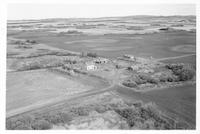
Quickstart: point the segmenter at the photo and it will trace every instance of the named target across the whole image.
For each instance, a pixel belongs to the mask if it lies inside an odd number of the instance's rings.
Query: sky
[[[111,4],[113,5],[105,4],[71,4],[26,4],[19,3],[15,4],[8,4],[7,7],[7,19],[10,20],[31,19],[35,19],[56,18],[93,18],[102,17],[119,16],[140,15],[160,15],[164,16],[177,15],[195,15],[195,5],[193,4],[123,4]]]

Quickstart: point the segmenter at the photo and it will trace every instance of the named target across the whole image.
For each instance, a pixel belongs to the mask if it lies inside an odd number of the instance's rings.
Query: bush
[[[13,119],[12,118],[7,120],[6,121],[6,129],[11,130],[27,130],[31,129],[31,124],[33,120],[30,116],[19,116],[21,117],[17,117]]]
[[[133,88],[131,87],[137,87],[137,83],[133,81],[131,82],[126,81],[126,82],[121,83],[125,86]]]
[[[161,28],[158,30],[164,31],[168,31],[169,30],[168,26],[167,28]]]
[[[76,30],[69,30],[65,33],[70,34],[78,34],[83,33]],[[60,33],[64,33],[66,32],[62,32]]]
[[[30,59],[26,60],[26,59],[22,61],[19,62],[17,66],[17,70],[20,71],[28,70],[32,70],[44,68],[56,67],[63,66],[64,64],[64,60],[62,59],[60,60],[59,58],[57,61],[57,58],[53,59],[54,58],[50,59],[46,59],[40,58],[42,59],[32,60],[28,60]]]
[[[159,80],[157,79],[152,79],[154,78],[151,79],[147,82],[154,84],[158,84],[159,82]]]
[[[130,65],[128,68],[127,66],[127,70],[132,71],[133,69]]]
[[[26,40],[27,43],[35,44],[38,43],[34,40]]]
[[[139,111],[134,108],[125,108],[123,109],[117,109],[115,110],[118,114],[126,119],[128,124],[129,124],[130,127],[133,127],[136,121],[136,118],[140,116],[139,113]]]
[[[184,64],[179,63],[181,64],[177,64],[171,63],[173,64],[168,64],[164,66],[168,69],[171,69],[172,71],[182,69],[184,65]]]
[[[134,76],[133,81],[137,82],[135,83],[139,85],[142,84],[149,83],[154,84],[158,84],[159,80],[147,75],[143,74],[139,74],[139,75]]]
[[[156,84],[158,83],[158,80],[151,77],[151,76],[146,75],[142,74],[144,75],[139,75],[140,79],[141,79],[149,83]]]
[[[95,105],[95,110],[99,113],[103,113],[107,111],[107,110],[106,106],[102,105],[97,105],[96,107]]]
[[[127,119],[135,116],[139,116],[139,112],[136,108],[132,107],[127,107],[129,108],[116,109],[116,112],[123,117]]]
[[[23,42],[19,41],[15,41],[14,44],[21,44]]]
[[[89,115],[89,109],[86,107],[75,107],[73,108],[69,111],[79,116],[85,116]]]
[[[87,56],[95,58],[97,57],[97,54],[95,53],[87,53]]]
[[[42,118],[53,124],[66,123],[67,123],[72,120],[72,118],[70,114],[66,113],[62,113],[64,112],[60,113],[54,113],[48,114],[43,116]]]
[[[141,78],[137,76],[134,78],[133,79],[137,85],[143,84],[147,83],[147,80],[143,79],[141,79]]]
[[[178,76],[178,81],[185,81],[190,80],[194,77],[195,73],[194,69],[193,67],[189,65],[179,64],[169,64],[165,66],[167,67],[167,68],[171,70],[172,70],[173,74],[177,76]]]
[[[115,110],[120,116],[124,117],[127,121],[127,122],[131,128],[133,128],[140,129],[138,128],[147,129],[171,129],[175,128],[175,125],[172,123],[168,123],[170,122],[166,119],[162,117],[165,116],[160,112],[154,103],[148,103],[144,105],[143,105],[140,107],[136,107],[120,108]]]
[[[114,66],[118,69],[120,69],[124,67],[122,66],[118,64]]]
[[[66,63],[71,64],[76,64],[78,62],[74,60],[67,60],[69,59],[63,61]]]
[[[15,48],[19,48],[28,49],[33,48],[31,46],[25,45],[19,45]]]
[[[61,117],[57,114],[52,114],[54,115],[50,115],[45,119],[54,124],[62,123],[63,122]]]
[[[63,123],[70,123],[68,122],[72,121],[73,117],[72,119],[72,115],[65,113],[60,113],[60,117],[61,117]]]
[[[39,64],[30,64],[28,65],[23,67],[18,70],[34,70],[42,68]]]
[[[88,55],[83,52],[82,51],[80,57],[84,57]]]
[[[179,78],[180,81],[184,81],[191,80],[194,76],[195,72],[194,74],[194,71],[186,68],[183,68],[183,69],[176,72],[175,73]]]
[[[41,116],[36,116],[33,118],[28,116],[24,116],[16,117],[6,120],[6,128],[9,130],[31,130],[29,129],[43,130],[50,129],[52,126],[52,124],[67,123],[68,123],[72,120],[72,116],[70,114],[62,112],[63,113],[59,113],[45,114]]]
[[[160,83],[161,82],[167,82],[169,77],[163,74],[164,75],[159,76]]]
[[[135,102],[127,101],[126,104],[131,107],[131,106],[136,107],[134,108],[141,107],[142,106],[142,102],[140,101],[136,102],[138,101]]]
[[[48,121],[44,120],[40,119],[42,120],[37,120],[31,125],[33,129],[38,130],[45,130],[53,128],[52,127],[52,123],[51,125]]]
[[[132,78],[122,83],[124,86],[131,87],[137,87],[137,85],[149,83],[154,84],[158,84],[159,83],[159,79],[155,78],[152,77],[147,75],[141,74],[137,75],[134,75],[131,77]]]
[[[143,105],[140,110],[141,116],[146,119],[152,118],[156,119],[159,118],[160,114],[160,112],[157,107],[154,103],[148,103],[144,105]]]
[[[23,124],[19,125],[14,129],[17,130],[31,130],[32,128],[28,125],[24,124],[22,125]]]
[[[175,82],[179,81],[177,76],[173,74],[169,73],[163,73],[158,77],[160,78],[158,78],[160,82]]]

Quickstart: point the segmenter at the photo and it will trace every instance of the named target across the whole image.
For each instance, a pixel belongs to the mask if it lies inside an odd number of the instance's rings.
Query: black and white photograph
[[[137,130],[197,130],[197,93],[196,82],[197,75],[196,70],[197,24],[196,9],[197,5],[194,3],[159,3],[105,4],[93,4],[85,3],[81,4],[53,3],[41,3],[8,3],[6,6],[7,13],[6,24],[6,57],[5,55],[6,68],[5,111],[5,130],[10,130],[14,131],[19,130],[43,130],[72,130],[131,130],[130,133],[134,133]]]

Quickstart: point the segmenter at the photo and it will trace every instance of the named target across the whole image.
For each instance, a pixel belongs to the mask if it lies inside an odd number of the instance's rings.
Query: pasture
[[[27,71],[19,72],[8,72],[7,75],[7,80],[6,87],[7,85],[6,96],[7,100],[6,105],[6,110],[7,112],[29,106],[33,107],[38,104],[42,104],[46,102],[50,101],[54,102],[57,98],[61,98],[60,99],[68,97],[78,93],[84,92],[89,90],[93,90],[105,87],[107,85],[102,81],[95,78],[86,77],[82,78],[76,78],[65,75],[60,74],[56,72],[52,72],[48,70],[42,69],[40,70]]]

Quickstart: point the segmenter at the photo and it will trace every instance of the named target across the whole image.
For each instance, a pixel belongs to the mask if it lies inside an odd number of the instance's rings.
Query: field
[[[191,64],[196,65],[196,55],[192,55],[194,56],[182,57],[184,58],[171,59],[165,60],[161,62],[168,63],[187,63]]]
[[[7,65],[6,96],[6,128],[9,129],[114,129],[196,129],[196,123],[196,18],[193,16],[170,16],[166,17],[162,16],[133,16],[131,17],[124,17],[85,19],[49,19],[30,21],[8,21],[7,42]]]
[[[134,92],[135,91],[129,89],[117,88],[116,91],[120,96],[129,100],[135,101],[136,100],[141,100],[145,102],[154,102],[164,111],[169,115],[175,119],[181,120],[185,122],[187,122],[192,126],[190,127],[195,127],[196,121],[196,86],[194,85],[186,85],[188,86],[174,87],[165,89],[157,91],[156,90],[154,91],[144,93],[140,93]]]
[[[88,129],[96,130],[105,129],[110,129],[114,130],[119,129],[125,130],[130,129],[132,130],[137,129],[189,129],[193,128],[183,121],[175,122],[168,116],[161,111],[157,109],[157,106],[153,103],[145,103],[145,104],[140,101],[133,100],[129,101],[128,100],[124,100],[114,92],[110,91],[102,94],[88,96],[83,99],[82,97],[72,101],[54,106],[49,107],[49,109],[37,109],[34,111],[21,115],[19,115],[14,118],[7,118],[7,128],[12,129],[65,129],[63,130],[70,129],[77,130]]]
[[[195,47],[196,41],[196,33],[192,33],[181,31],[177,32],[171,32],[159,33],[139,35],[132,34],[114,35],[113,34],[107,35],[77,35],[73,36],[69,35],[58,35],[50,33],[38,32],[24,32],[13,36],[13,37],[25,39],[30,39],[55,47],[68,50],[79,52],[95,52],[99,55],[111,58],[121,56],[124,54],[130,54],[141,57],[147,57],[160,58],[178,56],[193,53],[193,51],[189,52],[185,52],[175,51],[171,49],[175,46],[187,45],[191,46],[191,45]]]
[[[6,108],[7,114],[14,112],[17,110],[23,109],[29,107],[27,108],[33,109],[39,105],[40,107],[43,105],[54,102],[64,99],[69,98],[75,94],[87,91],[105,87],[107,83],[101,82],[102,81],[94,78],[89,78],[85,77],[81,81],[81,78],[79,79],[60,74],[46,70],[40,70],[36,71],[13,72],[7,74],[7,86],[6,97],[10,99],[7,100],[7,106]]]

